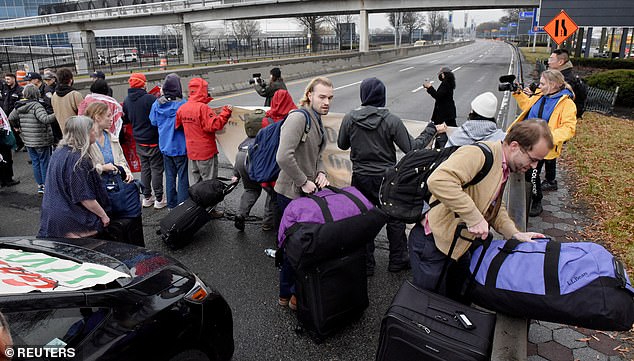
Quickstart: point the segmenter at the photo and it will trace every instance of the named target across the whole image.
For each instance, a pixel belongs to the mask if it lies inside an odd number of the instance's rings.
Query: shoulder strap
[[[305,137],[309,132],[311,125],[311,118],[307,110],[300,108],[297,109],[290,112],[301,112],[304,116],[306,120],[306,124],[305,124],[303,141],[305,141],[304,139]]]
[[[333,217],[328,207],[327,201],[324,199],[320,197],[316,196],[312,194],[306,194],[306,196],[316,202],[322,212],[324,219],[326,223],[333,222]]]
[[[325,187],[336,193],[345,195],[347,197],[356,205],[363,215],[364,214],[368,212],[368,208],[366,206],[358,197],[351,193],[342,189],[337,188],[332,186]]]
[[[489,266],[487,273],[485,282],[485,286],[495,288],[499,272],[502,265],[510,253],[519,245],[520,241],[516,239],[509,239],[505,244],[499,251],[499,252],[492,260]]]
[[[560,295],[560,290],[559,273],[558,268],[561,250],[561,243],[551,240],[546,243],[543,274],[544,272],[545,295]]]
[[[477,184],[485,178],[490,171],[492,167],[493,163],[493,155],[492,151],[486,144],[478,142],[474,144],[483,152],[485,158],[485,162],[482,168],[472,180],[463,186],[463,188]]]

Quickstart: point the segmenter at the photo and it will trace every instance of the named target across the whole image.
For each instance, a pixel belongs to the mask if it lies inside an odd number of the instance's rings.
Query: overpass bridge
[[[312,15],[329,15],[360,14],[360,52],[367,52],[369,47],[368,14],[398,11],[420,11],[486,9],[538,7],[540,0],[388,0],[209,0],[178,0],[146,4],[88,10],[0,21],[0,34],[4,37],[25,36],[69,32],[81,32],[83,44],[94,44],[94,30],[99,30],[173,24],[184,24],[183,39],[183,52],[186,64],[193,61],[194,48],[190,24],[204,21],[282,18]],[[95,58],[96,49],[84,49],[89,59]]]

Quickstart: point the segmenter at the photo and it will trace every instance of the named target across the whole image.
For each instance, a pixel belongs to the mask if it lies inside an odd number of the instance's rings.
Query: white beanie
[[[471,107],[473,111],[482,116],[488,118],[495,118],[497,110],[498,105],[498,101],[496,96],[491,92],[486,92],[477,96],[471,103]]]

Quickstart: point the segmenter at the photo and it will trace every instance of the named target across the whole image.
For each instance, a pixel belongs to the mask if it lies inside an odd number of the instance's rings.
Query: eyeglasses
[[[535,163],[540,161],[543,159],[539,159],[535,158],[532,156],[530,154],[527,150],[522,147],[520,147],[520,150],[525,154],[526,154],[531,162],[531,163]]]

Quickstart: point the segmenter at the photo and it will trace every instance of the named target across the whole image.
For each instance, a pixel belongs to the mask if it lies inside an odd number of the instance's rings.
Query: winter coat
[[[426,90],[435,100],[434,108],[431,118],[435,125],[445,123],[449,126],[456,126],[455,117],[456,119],[456,109],[453,97],[454,91],[453,85],[446,81],[442,81],[437,90],[432,85]]]
[[[9,120],[17,128],[21,128],[21,135],[24,142],[27,147],[45,147],[54,145],[54,138],[50,124],[56,121],[55,114],[47,114],[43,105],[37,100],[21,100],[15,103],[15,108],[9,116]]]
[[[151,125],[149,116],[152,106],[156,99],[153,95],[148,94],[143,88],[128,88],[128,94],[123,103],[123,110],[124,114],[123,123],[131,123],[133,128],[133,134],[135,141],[141,145],[157,145],[159,141],[158,127]]]
[[[62,131],[63,133],[65,130],[65,125],[67,120],[71,117],[77,115],[79,106],[83,98],[82,94],[66,84],[61,84],[57,86],[56,90],[51,99],[51,103],[56,117]]]
[[[158,127],[159,133],[159,146],[162,153],[168,156],[182,156],[187,155],[185,135],[183,129],[175,127],[177,111],[186,101],[181,99],[169,100],[164,96],[156,100],[151,109],[150,118],[152,125]]]
[[[345,150],[351,148],[350,158],[353,165],[353,173],[371,176],[383,176],[386,169],[396,164],[396,152],[395,143],[404,154],[411,150],[426,147],[433,138],[436,132],[434,124],[430,122],[427,128],[415,140],[409,133],[399,117],[391,113],[388,109],[371,106],[362,106],[345,115],[340,126],[337,143],[340,149]]]
[[[501,141],[504,139],[506,134],[501,129],[497,128],[497,124],[489,120],[483,119],[473,119],[467,121],[461,126],[454,130],[449,137],[445,147],[473,144],[480,141]]]
[[[548,121],[548,125],[552,133],[555,147],[548,153],[544,159],[548,160],[558,158],[561,154],[563,144],[574,136],[576,129],[576,106],[571,97],[563,94],[557,103]],[[509,129],[516,123],[525,119],[533,106],[542,98],[542,94],[538,93],[530,97],[523,92],[518,93],[514,93],[513,96],[522,110],[522,112],[518,117],[511,125]]]
[[[256,82],[254,86],[256,91],[260,96],[265,97],[265,101],[264,106],[270,106],[272,98],[276,91],[282,89],[287,90],[285,83],[281,80],[277,79],[279,80],[274,81],[267,85],[264,83],[258,83]]]
[[[216,142],[215,132],[223,128],[231,116],[231,111],[226,105],[218,115],[209,107],[208,103],[213,99],[208,94],[208,83],[201,78],[195,78],[190,81],[188,86],[190,95],[188,101],[178,109],[176,117],[176,128],[183,126],[185,135],[187,155],[190,160],[208,160],[215,156],[218,152]]]
[[[11,113],[14,108],[17,101],[21,99],[22,93],[23,88],[16,83],[13,88],[9,88],[7,84],[2,84],[2,88],[0,91],[0,104],[2,108],[7,115]]]

